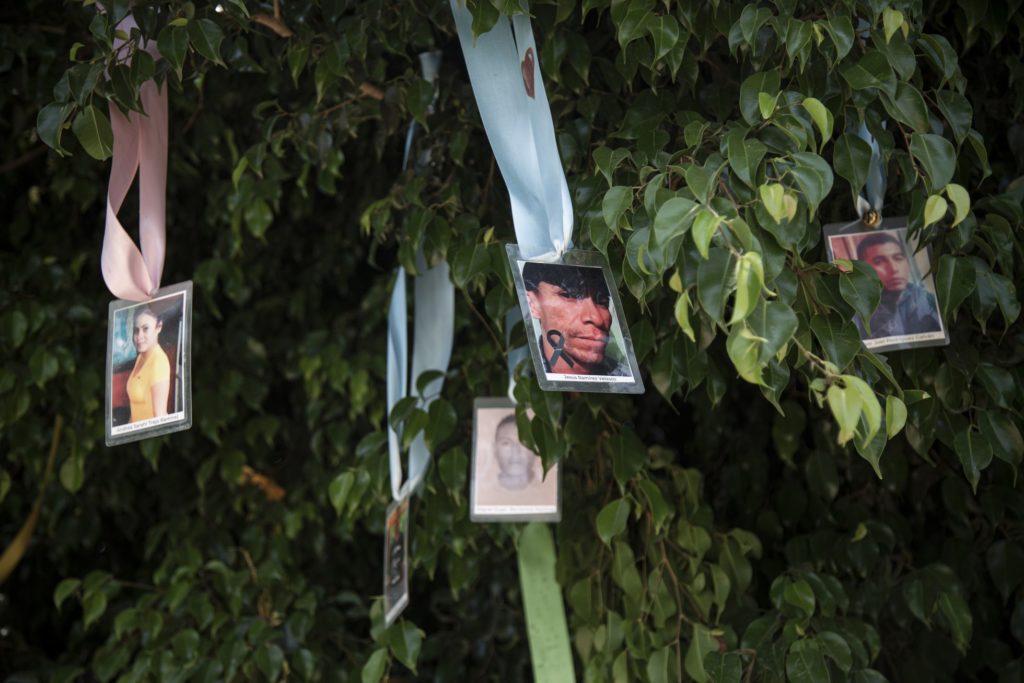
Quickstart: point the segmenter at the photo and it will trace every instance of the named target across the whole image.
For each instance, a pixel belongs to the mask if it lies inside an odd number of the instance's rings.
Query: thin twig
[[[45,145],[39,145],[11,161],[0,165],[0,174],[8,173],[44,154],[47,148]]]

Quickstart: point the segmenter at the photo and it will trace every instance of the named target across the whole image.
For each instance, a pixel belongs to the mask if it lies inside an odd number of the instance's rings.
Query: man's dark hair
[[[868,249],[888,243],[893,243],[900,247],[901,251],[906,255],[906,250],[903,241],[898,237],[889,232],[881,232],[870,235],[857,244],[857,259],[864,261],[867,253]]]
[[[495,429],[495,437],[497,440],[497,435],[500,430],[504,427],[511,424],[511,425],[516,426],[517,432],[518,435],[518,427],[515,413],[506,416],[500,421]]]
[[[527,262],[523,269],[523,277],[526,289],[535,293],[542,282],[557,286],[569,295],[580,299],[590,297],[600,305],[607,306],[609,301],[609,293],[601,268],[532,262]]]

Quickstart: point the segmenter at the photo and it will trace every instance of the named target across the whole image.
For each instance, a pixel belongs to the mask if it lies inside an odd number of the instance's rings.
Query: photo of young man
[[[881,298],[867,325],[857,316],[854,321],[867,348],[874,350],[941,344],[948,338],[940,315],[927,251],[916,252],[906,241],[906,228],[892,228],[862,232],[829,235],[829,242],[832,258],[858,260],[870,265],[877,275],[882,286]]]

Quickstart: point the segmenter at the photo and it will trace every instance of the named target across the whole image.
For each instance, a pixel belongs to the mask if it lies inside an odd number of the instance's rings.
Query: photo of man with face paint
[[[520,441],[514,404],[509,399],[477,399],[474,405],[474,445],[470,500],[470,518],[475,521],[513,521],[531,519],[550,520],[557,519],[559,514],[558,465],[554,465],[545,473],[541,458]]]
[[[829,237],[830,249],[834,258],[862,261],[871,267],[877,275],[882,286],[880,301],[866,326],[859,316],[853,319],[866,346],[874,350],[919,344],[932,344],[945,341],[946,337],[934,290],[927,252],[915,253],[906,242],[906,228],[893,228],[846,234],[836,234]]]
[[[602,269],[594,267],[526,262],[522,270],[531,316],[539,322],[540,330],[539,343],[546,373],[560,374],[615,376],[630,376],[629,368],[620,360],[613,357],[610,348],[613,317],[610,308],[610,297]]]

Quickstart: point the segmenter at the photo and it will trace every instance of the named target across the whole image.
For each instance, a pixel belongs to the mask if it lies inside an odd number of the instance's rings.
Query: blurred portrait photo
[[[618,385],[605,390],[639,394],[644,389],[633,357],[633,350],[605,270],[601,265],[582,265],[531,261],[515,259],[513,263],[529,338],[542,388],[602,391],[600,385]]]
[[[877,351],[895,348],[909,348],[947,343],[947,332],[939,310],[929,257],[926,250],[916,251],[916,244],[907,243],[907,228],[889,228],[830,235],[828,239],[831,259],[860,260],[873,268],[882,285],[881,299],[867,326],[858,316],[854,319],[866,348]]]
[[[388,508],[386,520],[384,564],[384,601],[385,623],[390,626],[409,602],[408,573],[408,545],[409,499],[406,497],[393,503]]]
[[[474,414],[474,447],[470,499],[470,516],[473,521],[498,521],[539,520],[556,521],[560,518],[558,468],[557,463],[545,474],[541,458],[520,442],[514,404],[506,399],[476,399]]]
[[[191,283],[186,287],[176,286],[146,302],[112,302],[109,320],[107,396],[108,419],[107,444],[120,443],[187,428],[191,421],[188,386],[189,338],[188,312]]]

